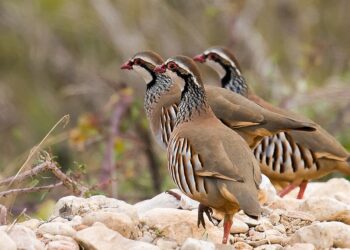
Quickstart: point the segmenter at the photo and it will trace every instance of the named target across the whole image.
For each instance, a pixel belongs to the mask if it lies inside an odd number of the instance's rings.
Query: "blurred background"
[[[90,187],[93,193],[103,193],[132,202],[144,199],[174,186],[167,174],[166,155],[153,140],[143,109],[143,97],[145,85],[142,79],[134,73],[120,71],[120,65],[135,53],[142,50],[154,50],[160,53],[165,59],[176,54],[196,55],[212,45],[223,45],[232,49],[239,61],[248,83],[257,94],[275,104],[302,113],[320,124],[350,150],[350,47],[349,16],[350,0],[327,1],[317,0],[302,1],[284,0],[258,1],[240,1],[180,0],[176,1],[144,0],[125,1],[119,0],[1,0],[0,7],[0,179],[15,175],[22,165],[26,170],[37,163],[42,150],[49,152],[67,174],[75,175],[81,182]],[[37,193],[1,198],[0,203],[11,203],[13,214],[19,213],[26,207],[28,213],[36,210],[36,215],[43,218],[56,199],[69,193],[65,188],[59,188],[47,193]],[[42,174],[36,178],[23,183],[19,187],[40,185],[54,182],[51,174]],[[214,84],[218,81],[216,74],[206,66],[200,65],[205,81]],[[60,124],[47,134],[65,114],[70,114],[70,122],[64,127]],[[26,162],[29,152],[41,141],[40,146]]]

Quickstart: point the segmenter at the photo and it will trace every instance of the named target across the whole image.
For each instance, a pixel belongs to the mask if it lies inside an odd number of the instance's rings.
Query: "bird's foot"
[[[206,214],[210,222],[211,222],[215,225],[212,218],[213,211],[212,208],[206,206],[200,203],[198,207],[198,212],[197,225],[199,228],[201,224],[204,227],[202,228],[206,228],[205,225],[204,213]]]

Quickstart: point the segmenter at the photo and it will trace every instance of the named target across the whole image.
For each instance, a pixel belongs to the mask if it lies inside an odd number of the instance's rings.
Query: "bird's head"
[[[155,71],[159,73],[165,73],[169,75],[172,79],[175,82],[179,83],[182,89],[187,81],[191,79],[193,83],[199,86],[203,86],[202,80],[199,71],[198,67],[197,67],[192,59],[188,57],[180,55],[181,56],[170,57],[172,58],[167,59],[165,63],[156,67]]]
[[[226,74],[228,69],[234,69],[239,75],[241,74],[241,70],[237,60],[231,51],[224,47],[213,47],[206,50],[202,53],[194,57],[193,59],[198,62],[206,64],[212,68],[219,74],[220,78],[223,78]]]
[[[154,79],[155,75],[155,74],[154,70],[156,66],[163,63],[163,60],[160,55],[152,51],[145,51],[137,53],[120,67],[122,68],[120,69],[129,70],[133,70],[136,72],[148,83]]]

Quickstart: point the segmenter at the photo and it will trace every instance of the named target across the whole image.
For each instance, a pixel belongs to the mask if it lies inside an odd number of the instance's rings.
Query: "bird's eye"
[[[168,62],[167,68],[171,70],[172,70],[176,69],[177,65],[175,63],[171,62],[169,64]]]
[[[137,58],[134,60],[134,64],[136,65],[140,65],[141,64],[141,60]]]
[[[209,59],[214,61],[218,59],[218,56],[216,54],[212,53],[211,52],[208,56]]]

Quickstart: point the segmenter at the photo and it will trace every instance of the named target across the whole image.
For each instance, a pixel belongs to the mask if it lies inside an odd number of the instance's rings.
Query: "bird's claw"
[[[210,222],[214,224],[215,226],[215,224],[212,219],[212,216],[213,212],[212,208],[206,206],[202,204],[200,204],[198,208],[198,214],[197,225],[199,228],[201,224],[204,227],[202,228],[206,228],[205,224],[205,220],[203,214],[205,213],[207,216]]]

